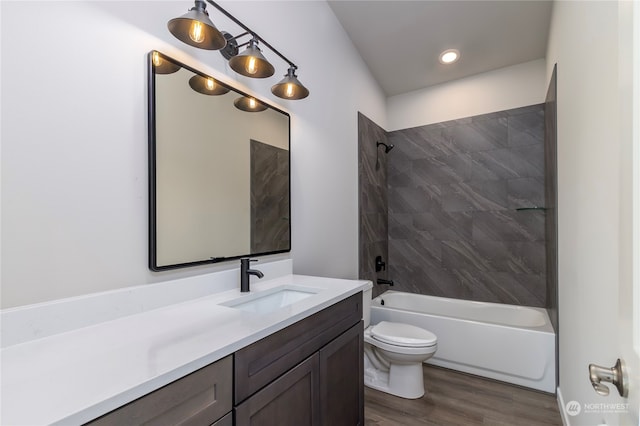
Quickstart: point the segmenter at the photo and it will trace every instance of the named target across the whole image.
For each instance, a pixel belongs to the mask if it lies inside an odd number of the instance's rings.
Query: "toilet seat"
[[[408,324],[383,321],[371,327],[370,328],[370,334],[373,339],[391,345],[412,348],[425,348],[437,345],[437,337],[432,333],[419,327]]]

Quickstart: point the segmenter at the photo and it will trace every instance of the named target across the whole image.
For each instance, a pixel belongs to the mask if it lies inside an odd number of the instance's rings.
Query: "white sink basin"
[[[240,297],[221,304],[221,305],[250,312],[261,313],[269,313],[284,307],[295,303],[317,294],[319,289],[287,286],[285,287],[279,287]]]

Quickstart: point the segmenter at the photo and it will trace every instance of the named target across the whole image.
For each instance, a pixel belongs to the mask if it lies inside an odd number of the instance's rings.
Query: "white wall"
[[[629,239],[620,234],[620,229],[631,229],[627,186],[620,177],[630,175],[628,149],[629,140],[622,135],[620,115],[618,51],[618,2],[583,2],[561,1],[554,4],[547,57],[547,75],[551,74],[553,64],[557,62],[558,164],[558,220],[560,363],[560,393],[564,402],[575,401],[581,404],[622,402],[614,389],[607,398],[596,395],[589,383],[587,365],[593,363],[610,367],[619,356],[618,335],[618,290],[622,242]],[[615,416],[598,410],[592,414],[584,411],[576,417],[566,417],[572,425],[595,425],[604,420],[609,424],[620,424]]]
[[[298,273],[355,278],[358,270],[357,167],[357,113],[358,109],[384,127],[386,101],[326,2],[225,2],[221,4],[300,66],[299,77],[312,94],[304,101],[283,101],[271,95],[269,89],[280,77],[258,81],[235,75],[217,52],[201,51],[177,41],[166,29],[166,21],[187,11],[194,3],[185,0],[154,2],[29,2],[31,31],[24,31],[24,3],[1,1],[2,75],[2,193],[2,272],[2,308],[188,276],[234,267],[235,263],[153,274],[147,268],[147,161],[146,54],[154,48],[226,82],[235,81],[240,88],[291,112],[293,268]],[[238,34],[240,30],[214,10],[209,11],[220,28]],[[267,52],[280,75],[286,72],[285,64]]]
[[[503,68],[407,93],[387,98],[388,131],[398,130],[510,109],[544,102],[544,96],[546,92],[545,67],[545,59],[539,59],[534,61]]]

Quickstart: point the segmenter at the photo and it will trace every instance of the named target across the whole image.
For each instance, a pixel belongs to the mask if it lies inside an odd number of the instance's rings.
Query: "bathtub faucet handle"
[[[382,261],[382,257],[381,256],[377,256],[375,259],[375,268],[376,272],[378,272],[386,270],[386,263]]]

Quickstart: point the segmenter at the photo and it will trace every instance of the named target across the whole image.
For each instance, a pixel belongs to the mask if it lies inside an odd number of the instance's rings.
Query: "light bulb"
[[[441,53],[440,58],[440,62],[443,64],[450,64],[456,62],[459,58],[460,54],[458,50],[454,49],[450,49]]]
[[[158,52],[154,51],[152,55],[152,57],[153,65],[157,67],[161,66],[162,62],[162,60]]]
[[[255,57],[251,56],[249,59],[245,68],[248,73],[250,74],[254,74],[257,72],[256,59]]]
[[[294,96],[294,85],[291,83],[287,83],[286,87],[285,96],[289,97],[290,98]]]
[[[457,54],[454,52],[448,52],[442,56],[442,61],[446,63],[449,63],[455,61],[457,58]]]
[[[249,106],[251,109],[255,109],[257,104],[255,99],[253,98],[249,98]]]
[[[206,81],[206,85],[207,89],[211,91],[214,90],[215,86],[215,82],[213,78],[209,77],[208,77]]]
[[[204,26],[201,22],[193,20],[189,31],[189,36],[193,41],[197,43],[201,43],[203,42],[205,37],[204,32]]]

